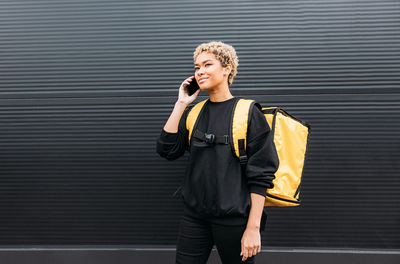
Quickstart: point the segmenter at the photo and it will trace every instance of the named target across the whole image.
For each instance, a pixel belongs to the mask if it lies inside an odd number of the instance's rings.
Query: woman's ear
[[[232,70],[232,67],[229,63],[224,69],[224,75],[229,75],[230,74]]]

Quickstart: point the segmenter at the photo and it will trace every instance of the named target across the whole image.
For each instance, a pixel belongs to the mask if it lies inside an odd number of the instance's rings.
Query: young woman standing
[[[269,126],[259,107],[253,107],[249,116],[246,151],[248,158],[247,168],[243,172],[238,158],[234,156],[229,144],[217,144],[204,141],[204,137],[193,136],[189,147],[186,119],[191,107],[187,107],[197,98],[200,90],[208,92],[209,98],[205,104],[198,121],[197,130],[217,136],[229,135],[231,116],[238,99],[231,94],[230,87],[237,72],[238,58],[233,47],[222,42],[212,42],[200,44],[193,53],[195,75],[184,80],[180,86],[178,100],[157,141],[157,151],[161,157],[171,160],[181,157],[186,151],[190,152],[182,190],[184,209],[183,216],[180,223],[176,255],[176,264],[206,263],[214,244],[215,244],[222,262],[226,264],[245,263],[254,263],[254,256],[261,251],[260,231],[264,230],[265,221],[264,206],[266,189],[273,187],[273,179],[279,163]],[[185,90],[194,77],[201,88],[190,96]]]

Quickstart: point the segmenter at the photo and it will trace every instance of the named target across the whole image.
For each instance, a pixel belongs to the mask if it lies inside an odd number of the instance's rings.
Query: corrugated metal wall
[[[239,72],[232,88],[232,95],[256,99],[264,106],[277,105],[311,124],[312,129],[302,189],[302,206],[297,208],[271,208],[266,230],[262,238],[263,246],[280,247],[399,248],[400,242],[400,179],[399,175],[400,135],[400,1],[392,1],[208,1],[1,1],[0,6],[0,233],[0,245],[49,244],[156,244],[175,245],[182,204],[171,196],[182,180],[187,155],[174,162],[163,160],[155,153],[155,142],[173,107],[180,83],[193,72],[192,53],[198,44],[212,40],[221,40],[234,46],[239,56]]]

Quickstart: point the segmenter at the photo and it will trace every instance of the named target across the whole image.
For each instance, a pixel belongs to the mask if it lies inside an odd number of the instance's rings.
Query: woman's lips
[[[201,83],[207,80],[209,78],[202,78],[204,79],[200,79],[199,82],[200,83]]]

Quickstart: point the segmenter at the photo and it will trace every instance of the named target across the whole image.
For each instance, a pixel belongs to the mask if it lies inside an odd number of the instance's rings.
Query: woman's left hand
[[[259,228],[253,228],[247,227],[242,237],[241,242],[241,251],[240,255],[243,256],[241,261],[245,261],[246,259],[251,257],[255,255],[260,252],[261,248],[261,241],[260,232]]]

